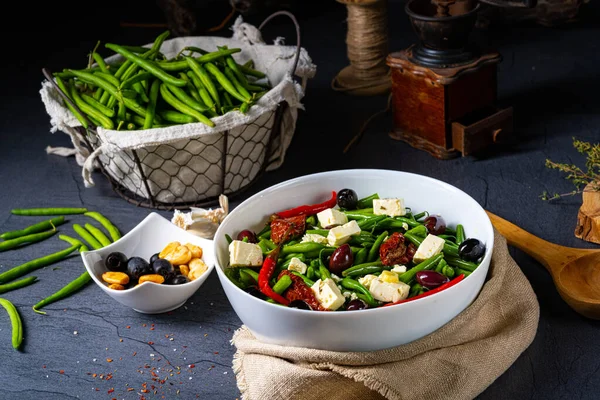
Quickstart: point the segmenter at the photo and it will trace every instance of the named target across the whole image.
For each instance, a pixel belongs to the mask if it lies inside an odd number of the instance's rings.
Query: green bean
[[[306,234],[315,234],[320,235],[326,237],[328,236],[329,230],[323,229],[313,229],[311,230],[305,230]]]
[[[375,199],[379,199],[379,194],[375,193],[369,196],[358,200],[357,207],[359,209],[372,208],[373,206],[373,200]]]
[[[169,110],[162,110],[157,113],[166,121],[181,124],[191,123],[196,122],[196,119],[192,116],[175,111]],[[156,82],[159,82],[159,86],[161,82],[157,80]]]
[[[372,229],[377,226],[377,225],[389,217],[382,215],[377,215],[379,216],[372,217],[359,221],[358,224],[361,230],[368,230]]]
[[[13,239],[31,234],[45,231],[49,229],[52,229],[66,222],[64,216],[58,216],[60,217],[53,218],[49,220],[43,221],[27,227],[21,230],[12,231],[6,232],[0,235],[0,239],[8,240]]]
[[[417,272],[430,269],[435,267],[439,261],[443,259],[443,254],[439,254],[435,256],[423,261],[400,275],[399,276],[399,280],[404,283],[408,284],[409,282],[413,280]]]
[[[95,99],[95,98],[84,93],[79,94],[83,100],[89,105],[99,111],[103,114],[108,117],[114,117],[115,114],[113,110],[104,105]]]
[[[199,92],[194,85],[186,73],[180,71],[179,75],[182,79],[186,80],[187,84],[186,89],[187,87],[188,91],[194,99],[195,100],[201,104],[205,104],[200,96]]]
[[[342,212],[348,215],[349,214],[357,214],[371,216],[375,216],[374,211],[375,210],[371,207],[367,207],[369,208],[364,208],[352,210],[346,210]]]
[[[424,217],[428,217],[429,216],[429,212],[425,211],[422,212],[414,215],[413,218],[418,221],[420,219]]]
[[[252,276],[245,271],[240,269],[239,274],[240,278],[240,282],[246,287],[256,285],[257,281],[252,278]]]
[[[35,282],[36,282],[37,277],[33,276],[17,281],[1,285],[0,286],[0,294],[27,286]]]
[[[368,262],[360,264],[355,265],[349,268],[342,272],[342,276],[349,276],[362,275],[364,271],[371,271],[375,272],[380,271],[384,269],[382,261],[375,261],[373,262]],[[369,273],[371,272],[366,272]]]
[[[247,61],[243,64],[243,67],[252,68],[253,68],[254,64],[253,60],[251,59]]]
[[[414,297],[423,293],[424,292],[424,288],[419,284],[417,283],[411,287],[409,293],[408,298]]]
[[[377,260],[379,256],[379,249],[381,245],[385,239],[388,235],[388,231],[383,231],[377,238],[375,242],[371,248],[368,254],[367,260],[370,262]]]
[[[448,234],[451,235],[456,236],[456,231],[453,229],[449,227],[446,227],[444,234]]]
[[[107,81],[113,85],[117,88],[121,86],[121,82],[120,79],[108,73],[100,72],[102,71],[98,71],[93,73],[94,75],[99,77]]]
[[[313,280],[315,276],[315,272],[313,267],[308,265],[306,273],[306,278]]]
[[[33,260],[20,265],[0,274],[0,283],[5,283],[15,279],[30,272],[66,258],[70,254],[80,246],[72,246],[68,248],[52,254],[39,258]]]
[[[117,114],[117,117],[120,122],[124,122],[126,118],[126,110],[125,106],[123,102],[119,102]],[[121,125],[120,124],[118,129],[117,127],[117,130],[120,130]]]
[[[465,275],[465,277],[469,276],[472,272],[472,271],[465,270],[460,268],[456,268],[456,273]]]
[[[66,106],[72,113],[85,129],[88,129],[89,125],[87,121],[83,115],[76,110],[68,101],[63,101]],[[55,81],[64,95],[68,98],[73,102],[74,102],[70,94],[70,92],[63,81],[59,76],[55,76]]]
[[[245,100],[243,101],[248,101],[252,98],[250,94],[246,89],[239,81],[236,77],[234,73],[230,68],[226,67],[224,71],[225,75],[233,85],[233,86],[238,94],[239,93]]]
[[[142,53],[146,52],[151,49],[145,47],[139,46],[122,45],[122,47],[132,52],[138,53]]]
[[[200,79],[194,72],[195,71],[190,70],[187,74],[190,79],[191,79],[193,84],[196,88],[202,100],[208,107],[212,108],[216,105],[213,99],[210,95]]]
[[[224,268],[223,272],[230,280],[232,282],[238,287],[241,289],[245,289],[245,286],[241,284],[241,283],[236,275],[236,273],[240,273],[237,270],[237,268]]]
[[[290,253],[286,255],[285,255],[284,259],[287,260],[289,260],[293,258],[297,258],[301,261],[304,262],[306,261],[306,257],[304,253]],[[271,248],[270,250],[272,250]]]
[[[76,233],[95,250],[97,250],[103,247],[103,246],[93,235],[88,232],[85,228],[78,224],[73,224],[73,228]]]
[[[99,54],[94,51],[92,54],[93,59],[95,60],[98,65],[98,66],[102,72],[111,74],[104,60]],[[102,88],[98,88],[95,93],[93,99],[103,106],[105,105],[103,104],[98,101],[100,98],[102,94],[103,89]],[[93,104],[89,103],[93,106],[99,109],[100,109],[97,104]],[[84,97],[82,93],[82,95],[83,99],[87,101],[86,97],[88,96],[86,94]],[[108,116],[112,117],[112,115]]]
[[[166,85],[168,88],[181,102],[195,110],[202,112],[206,111],[208,108],[207,106],[197,101],[189,95],[182,89],[175,86],[170,85]]]
[[[44,232],[31,234],[8,240],[0,242],[0,252],[6,251],[12,249],[19,247],[24,244],[30,244],[38,242],[46,239],[52,236],[57,232],[55,228],[54,230]]]
[[[11,212],[13,215],[30,216],[42,216],[57,215],[61,215],[82,214],[88,211],[86,208],[29,208],[27,209],[12,209]]]
[[[453,267],[458,268],[472,272],[478,267],[478,264],[468,261],[463,260],[457,257],[448,256],[447,255],[446,260],[449,265]]]
[[[464,227],[462,224],[458,224],[456,227],[456,242],[460,247],[460,244],[462,244],[466,238],[465,234]]]
[[[23,338],[23,333],[22,322],[19,314],[16,308],[13,303],[6,299],[0,298],[0,303],[6,310],[9,316],[11,322],[12,328],[12,345],[15,350],[18,350],[22,342]]]
[[[301,243],[293,245],[284,245],[281,250],[281,255],[292,253],[305,253],[316,250],[321,251],[325,247],[323,244],[311,242],[304,242],[306,243]]]
[[[434,270],[442,275],[444,267],[448,266],[447,262],[443,259],[436,265],[436,266]]]
[[[227,65],[235,75],[240,84],[244,86],[245,88],[248,84],[248,80],[241,70],[240,66],[234,61],[233,57],[229,56],[230,57],[226,57],[226,63]]]
[[[138,104],[135,100],[121,96],[120,94],[121,92],[114,86],[110,83],[103,79],[99,77],[85,72],[70,70],[81,80],[96,84],[97,86],[101,87],[112,95],[116,98],[121,98],[126,107],[133,111],[140,116],[145,117],[146,113],[146,109],[142,106]],[[161,122],[155,118],[155,119],[156,124]]]
[[[254,69],[248,67],[244,65],[240,65],[238,64],[239,67],[244,74],[247,75],[253,76],[260,79],[265,77],[267,76],[263,73]]]
[[[148,80],[154,76],[151,73],[147,72],[141,72],[127,79],[121,83],[120,87],[121,89],[125,89],[131,86],[135,83],[142,82],[140,81]]]
[[[152,127],[154,116],[156,112],[156,108],[161,81],[157,79],[153,81],[150,91],[149,103],[143,125],[143,129],[149,129]],[[167,120],[164,116],[162,117]]]
[[[216,65],[208,61],[205,65],[207,71],[213,75],[225,91],[234,97],[244,103],[247,99],[239,93],[234,85],[219,69]]]
[[[127,59],[149,72],[150,72],[156,77],[160,79],[164,82],[175,86],[182,87],[186,85],[186,82],[169,74],[162,69],[154,62],[150,60],[147,60],[115,44],[108,43],[104,46],[120,54]]]
[[[448,265],[447,265],[445,266],[444,266],[441,273],[451,279],[455,276],[455,269]]]
[[[89,251],[88,247],[81,241],[78,239],[65,235],[60,234],[62,235],[59,235],[59,239],[63,240],[70,244],[70,245],[75,246],[75,245],[79,246],[79,252],[81,253],[85,251]]]
[[[423,225],[419,225],[407,231],[406,230],[405,234],[411,234],[419,237],[424,238],[426,237],[428,233],[427,228]]]
[[[315,282],[312,280],[296,271],[291,271],[291,273],[301,278],[307,286],[311,287],[313,286]],[[320,280],[320,277],[319,278]]]
[[[352,264],[357,265],[362,264],[366,262],[368,258],[369,250],[367,247],[365,247],[359,250],[354,258],[354,263]]]
[[[207,90],[217,107],[221,107],[219,94],[217,89],[212,80],[209,73],[205,69],[202,65],[201,65],[194,59],[190,57],[186,57],[186,62],[190,69],[197,75],[201,82]]]
[[[241,267],[240,272],[243,271],[248,274],[257,282],[258,282],[259,273],[249,268],[242,268]]]
[[[370,297],[365,295],[361,293],[355,293],[358,298],[364,302],[370,307],[372,308],[376,308],[380,306],[382,304],[376,300],[372,297],[372,294]]]
[[[62,288],[53,294],[47,297],[36,304],[32,308],[34,312],[41,314],[47,314],[39,309],[47,305],[67,297],[71,295],[82,288],[92,280],[92,279],[88,272],[86,271],[79,276],[79,277],[72,281]]]
[[[233,240],[230,235],[226,234],[225,233],[225,237],[229,245],[230,244],[234,241]]]
[[[198,47],[192,46],[186,46],[180,51],[178,55],[183,53],[184,51],[188,51],[191,53],[198,53],[202,55],[206,54],[210,53],[209,52],[205,50]]]
[[[208,126],[213,127],[215,126],[214,122],[213,122],[202,114],[177,99],[169,90],[167,86],[163,83],[161,83],[160,88],[160,92],[164,100],[169,104],[179,111],[185,114],[190,115],[197,119],[199,122],[203,123]]]
[[[345,212],[343,213],[347,216],[348,220],[355,220],[359,221],[366,220],[370,218],[372,218],[376,215],[369,215],[351,212]]]
[[[86,114],[93,117],[100,122],[102,127],[106,129],[114,129],[114,124],[112,120],[104,115],[103,113],[94,107],[85,102],[80,96],[76,88],[73,85],[71,88],[71,96],[75,102],[76,105]]]
[[[318,223],[318,221],[315,215],[311,215],[307,217],[306,218],[305,222],[307,226],[316,226]]]
[[[293,282],[290,276],[288,275],[283,275],[277,282],[273,287],[273,291],[278,294],[282,294]]]
[[[320,275],[322,280],[328,279],[332,279],[330,271],[326,268],[324,264],[321,264],[319,268]]]
[[[413,228],[418,227],[423,225],[412,219],[407,218],[403,217],[392,217],[394,218],[389,217],[383,221],[379,225],[380,227],[395,228],[399,228],[406,229],[407,224],[409,228]]]
[[[198,63],[204,63],[216,60],[223,57],[240,52],[242,50],[239,48],[230,49],[221,51],[212,52],[193,59]],[[186,60],[182,61],[175,61],[157,62],[158,67],[166,71],[177,71],[184,70],[189,66]],[[184,57],[187,58],[193,58],[191,57]]]
[[[101,230],[94,226],[86,222],[85,226],[86,230],[98,241],[100,242],[103,247],[105,247],[111,244],[112,243],[111,241]]]
[[[61,72],[57,72],[53,73],[54,78],[65,79],[69,79],[75,77],[73,73],[66,69],[65,69]],[[94,67],[90,68],[86,68],[85,71],[91,72],[100,71],[100,67]]]

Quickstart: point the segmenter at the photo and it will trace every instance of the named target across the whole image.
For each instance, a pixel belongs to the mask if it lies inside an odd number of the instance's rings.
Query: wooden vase
[[[579,211],[577,225],[575,229],[575,236],[584,240],[595,243],[600,244],[600,191],[592,190],[591,184],[586,186],[582,194],[583,201]]]

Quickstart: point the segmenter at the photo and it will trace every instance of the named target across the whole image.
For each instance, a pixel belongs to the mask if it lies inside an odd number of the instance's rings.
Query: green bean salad
[[[301,206],[272,214],[260,232],[247,229],[225,236],[229,244],[229,265],[224,271],[228,278],[237,286],[248,293],[269,302],[289,307],[319,311],[347,311],[367,309],[399,304],[436,293],[456,284],[469,275],[478,267],[485,253],[485,245],[479,239],[466,237],[463,225],[448,226],[442,216],[425,211],[416,213],[406,206],[403,198],[380,198],[378,193],[359,199],[357,193],[348,187],[337,192],[333,191],[329,200],[319,204]]]

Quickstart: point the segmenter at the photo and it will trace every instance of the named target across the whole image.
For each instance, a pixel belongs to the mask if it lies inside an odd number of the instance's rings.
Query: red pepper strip
[[[465,274],[461,274],[451,280],[441,285],[436,288],[429,290],[421,294],[414,297],[405,299],[392,303],[387,303],[382,307],[388,306],[395,305],[411,301],[417,299],[432,295],[455,285],[465,278]]]
[[[259,272],[258,285],[259,289],[263,294],[280,303],[285,305],[289,305],[290,301],[273,291],[269,284],[269,282],[276,268],[276,261],[278,257],[280,247],[277,247],[266,257],[261,268]]]
[[[301,215],[309,215],[316,214],[322,211],[327,209],[332,208],[337,204],[337,195],[335,191],[332,191],[332,198],[323,203],[311,205],[304,205],[294,208],[276,213],[277,216],[281,218],[287,218],[296,216]]]

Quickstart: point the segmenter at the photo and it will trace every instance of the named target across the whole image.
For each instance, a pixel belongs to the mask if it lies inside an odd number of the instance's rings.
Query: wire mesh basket
[[[100,154],[96,160],[100,170],[110,183],[114,191],[127,201],[138,206],[166,210],[180,209],[192,206],[208,206],[216,204],[220,195],[224,194],[231,198],[241,193],[257,181],[269,166],[281,161],[282,135],[282,125],[286,124],[284,115],[289,106],[282,100],[274,110],[265,112],[250,122],[223,131],[188,139],[134,149],[122,149],[108,155]],[[80,140],[91,153],[101,145],[99,137],[94,127],[84,128],[79,125],[76,129]],[[301,48],[299,26],[294,16],[290,12],[281,11],[273,14],[264,20],[258,29],[262,29],[265,24],[277,15],[286,15],[292,19],[296,28],[297,40],[295,57],[291,71],[295,72]],[[45,69],[44,73],[65,101],[77,108],[55,83],[50,72]]]

